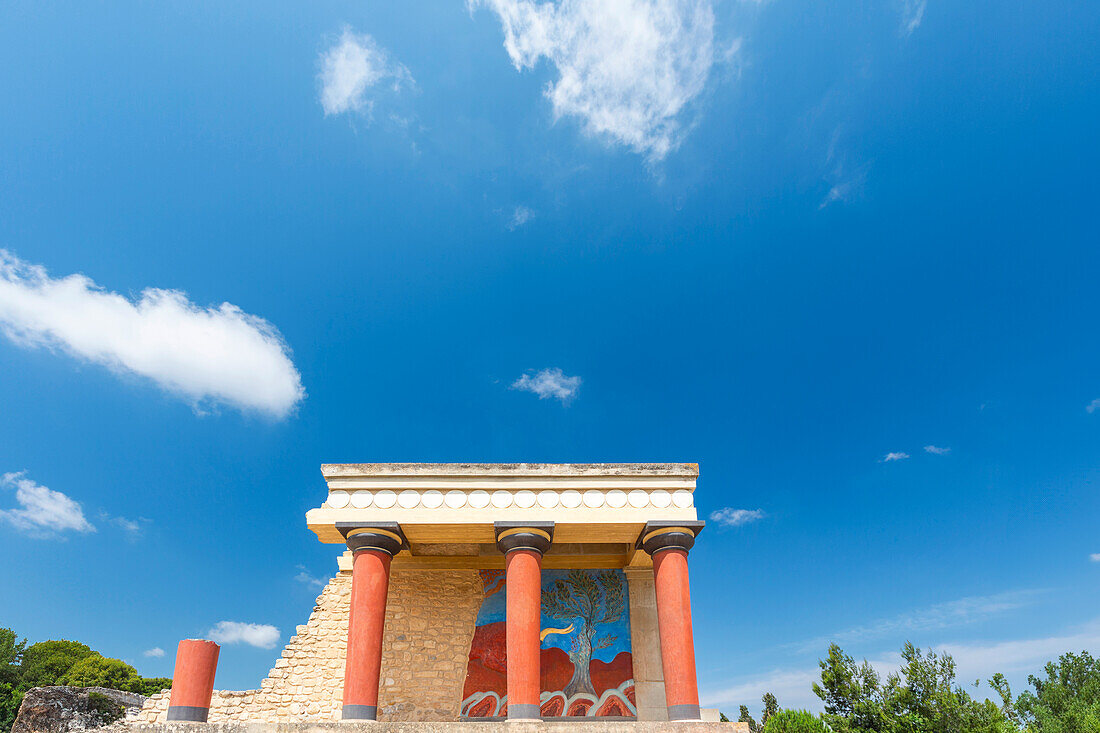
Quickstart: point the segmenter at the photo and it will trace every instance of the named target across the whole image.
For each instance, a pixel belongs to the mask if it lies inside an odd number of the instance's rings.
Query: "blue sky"
[[[1095,171],[1100,163],[1100,8],[1092,3],[838,2],[659,0],[582,7],[515,0],[421,3],[34,3],[0,5],[0,474],[0,622],[33,640],[75,637],[152,675],[169,675],[177,639],[221,631],[220,689],[256,687],[334,569],[336,551],[305,530],[303,513],[323,498],[322,461],[699,461],[698,507],[713,518],[691,558],[699,674],[704,703],[735,709],[771,688],[784,705],[813,705],[809,682],[830,638],[887,668],[904,640],[954,652],[965,680],[1003,671],[1018,685],[1045,660],[1070,649],[1100,650],[1100,494],[1100,344],[1091,332],[1099,309]]]

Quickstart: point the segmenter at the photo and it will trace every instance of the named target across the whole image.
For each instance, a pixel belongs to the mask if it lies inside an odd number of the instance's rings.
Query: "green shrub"
[[[110,724],[122,718],[124,714],[124,706],[112,700],[103,694],[95,692],[89,692],[89,703],[94,712],[94,725],[99,726]]]
[[[75,664],[58,680],[58,684],[80,687],[100,687],[126,691],[141,692],[142,680],[133,667],[118,659],[106,658],[97,654],[81,660]]]
[[[50,640],[31,645],[23,651],[20,666],[20,689],[25,690],[35,687],[57,685],[59,679],[63,676],[78,662],[91,656],[99,656],[89,646],[78,642],[65,640]]]
[[[764,726],[763,733],[825,733],[831,730],[822,720],[807,711],[801,710],[783,710],[772,715]]]

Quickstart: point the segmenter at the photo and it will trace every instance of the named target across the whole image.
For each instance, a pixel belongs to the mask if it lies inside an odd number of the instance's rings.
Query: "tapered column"
[[[644,530],[639,544],[653,559],[656,601],[666,701],[669,721],[699,720],[700,716],[691,613],[687,556],[704,522],[659,523],[651,521]]]
[[[167,720],[172,721],[206,722],[208,717],[220,647],[213,641],[198,639],[187,639],[179,642],[175,663]]]
[[[352,585],[342,709],[342,719],[348,721],[376,720],[387,592],[391,559],[405,544],[403,535],[397,524],[385,526],[338,528],[345,532],[348,547],[353,553]]]
[[[495,525],[498,548],[506,554],[506,636],[508,721],[540,719],[540,645],[541,591],[541,557],[551,544],[554,523],[501,523]]]

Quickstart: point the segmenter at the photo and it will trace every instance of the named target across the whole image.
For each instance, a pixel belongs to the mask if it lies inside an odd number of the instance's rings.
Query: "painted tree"
[[[576,569],[570,571],[565,577],[557,580],[542,593],[542,613],[551,618],[576,624],[577,630],[573,638],[569,657],[574,666],[573,677],[563,691],[567,698],[579,693],[596,694],[589,674],[593,651],[610,647],[617,639],[617,635],[607,634],[598,637],[599,625],[617,622],[622,618],[626,608],[623,575],[616,571],[589,571]]]

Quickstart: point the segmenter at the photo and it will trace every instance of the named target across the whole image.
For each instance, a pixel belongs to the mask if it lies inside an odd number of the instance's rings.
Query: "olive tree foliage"
[[[603,571],[571,570],[565,577],[557,580],[542,594],[541,607],[542,613],[551,618],[579,625],[573,636],[569,657],[574,666],[573,677],[563,690],[567,697],[579,693],[595,694],[589,671],[593,651],[610,647],[618,638],[611,634],[599,635],[600,626],[620,621],[626,609],[626,594],[622,573],[613,570]]]

